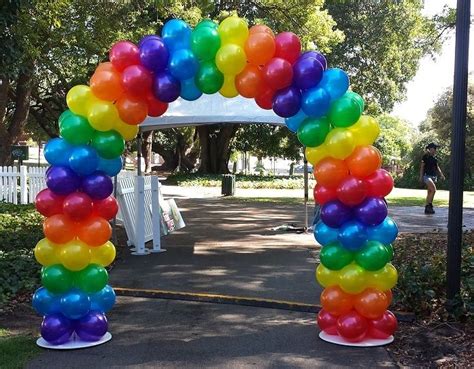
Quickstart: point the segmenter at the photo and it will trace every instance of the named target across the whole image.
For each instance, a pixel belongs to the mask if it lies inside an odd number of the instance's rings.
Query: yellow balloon
[[[76,85],[69,90],[66,97],[66,101],[69,108],[73,113],[86,117],[87,117],[90,103],[95,97],[93,95],[89,86],[83,85]]]
[[[91,256],[90,247],[81,241],[77,240],[73,240],[66,244],[61,247],[59,254],[59,259],[62,265],[66,268],[72,271],[78,271],[83,269],[90,264],[91,260]]]
[[[324,143],[329,154],[334,158],[342,160],[349,156],[355,148],[355,141],[352,134],[350,130],[346,128],[334,128],[327,135]]]
[[[116,250],[112,242],[108,241],[105,244],[98,247],[91,247],[91,263],[98,264],[103,266],[107,266],[111,264],[115,258],[116,254]]]
[[[380,133],[380,127],[376,119],[370,116],[366,115],[362,115],[356,123],[349,128],[349,129],[353,134],[356,146],[361,146],[370,145],[374,143]]]
[[[113,103],[108,101],[99,100],[95,100],[90,104],[87,117],[91,126],[95,129],[99,131],[108,131],[112,129],[115,123],[119,118],[117,109]]]
[[[242,46],[244,46],[249,34],[247,23],[241,18],[237,16],[230,16],[223,20],[220,24],[218,28],[218,32],[221,40],[221,44],[225,44],[232,43]]]
[[[236,44],[226,44],[219,49],[216,55],[215,59],[217,68],[225,75],[236,75],[240,73],[245,67],[247,63],[246,55],[244,49],[240,46]]]
[[[328,287],[333,285],[337,285],[339,282],[339,271],[333,271],[327,268],[322,264],[319,264],[319,265],[316,270],[316,278],[319,284],[323,286],[324,287]]]
[[[47,266],[59,263],[58,255],[57,253],[59,246],[53,243],[46,238],[44,238],[39,241],[35,247],[34,252],[35,257],[38,262],[39,263],[44,266]]]
[[[391,263],[387,263],[383,268],[377,271],[372,272],[368,272],[369,276],[368,277],[369,284],[368,287],[376,288],[382,291],[385,291],[391,289],[396,285],[398,278],[398,274],[396,269]]]
[[[346,266],[340,270],[339,284],[342,290],[347,293],[353,294],[357,294],[362,292],[366,288],[367,284],[367,272],[362,268],[356,264],[353,263]]]
[[[238,92],[235,86],[235,77],[232,75],[225,75],[224,77],[224,81],[223,85],[219,91],[221,95],[228,98],[232,98],[237,96]]]
[[[120,133],[124,139],[125,140],[131,140],[136,137],[139,131],[139,129],[138,125],[132,125],[124,123],[121,119],[118,119],[118,120],[114,122],[114,126],[113,129]]]
[[[326,147],[323,143],[322,145],[315,147],[306,147],[305,150],[305,154],[307,161],[313,165],[313,167],[320,161],[329,155]]]

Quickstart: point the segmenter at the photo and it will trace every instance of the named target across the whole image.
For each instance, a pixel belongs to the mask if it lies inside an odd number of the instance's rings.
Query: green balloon
[[[201,60],[205,61],[214,59],[216,54],[220,47],[221,41],[218,33],[216,28],[208,27],[201,27],[196,29],[192,32],[191,41],[191,48],[194,54]]]
[[[353,253],[348,250],[342,246],[339,242],[333,242],[328,244],[323,247],[320,253],[320,259],[322,264],[327,268],[331,270],[339,270],[349,264],[353,261],[354,257]]]
[[[218,92],[222,86],[224,81],[224,76],[217,68],[214,62],[208,61],[201,64],[200,68],[195,78],[196,85],[202,92],[208,94],[212,94]]]
[[[368,241],[363,248],[358,251],[355,256],[355,260],[357,264],[367,270],[371,271],[375,271],[383,268],[388,261],[390,256],[389,252],[385,246],[381,243],[377,241]]]
[[[117,157],[121,155],[125,147],[125,142],[122,136],[118,132],[114,130],[104,132],[96,131],[92,139],[91,145],[95,148],[100,156],[106,159],[112,159]]]
[[[93,135],[95,130],[91,127],[87,119],[79,115],[77,115],[71,112],[71,114],[63,117],[60,126],[60,134],[65,140],[74,145],[84,145],[89,143]]]
[[[307,117],[300,126],[297,131],[297,135],[298,139],[304,146],[309,147],[315,147],[321,145],[324,141],[326,137],[330,130],[330,123],[326,117],[319,118]]]
[[[88,266],[77,273],[76,278],[76,286],[86,293],[94,293],[98,292],[104,288],[108,281],[108,274],[105,268],[99,265],[95,264],[89,264]]]
[[[59,127],[61,127],[62,123],[63,120],[68,117],[72,115],[73,114],[71,110],[67,109],[59,116],[58,121]]]
[[[352,91],[347,91],[345,95],[350,97],[356,101],[359,105],[361,114],[362,114],[365,108],[365,104],[364,100],[359,94]]]
[[[348,127],[352,125],[358,121],[360,117],[361,113],[360,106],[358,102],[352,97],[347,95],[347,93],[339,99],[333,102],[330,107],[328,114],[329,119],[332,124],[336,127]]]
[[[213,21],[209,19],[204,19],[198,23],[194,29],[196,29],[195,30],[203,27],[208,28],[212,28],[217,29],[218,27],[218,25]]]
[[[74,279],[74,273],[70,271],[60,264],[56,264],[46,267],[42,268],[41,275],[42,283],[44,287],[48,290],[53,293],[65,293],[73,287]]]
[[[392,260],[394,255],[393,246],[389,244],[390,245],[385,245],[385,247],[387,250],[388,254],[388,258],[389,258],[387,262],[391,261]]]

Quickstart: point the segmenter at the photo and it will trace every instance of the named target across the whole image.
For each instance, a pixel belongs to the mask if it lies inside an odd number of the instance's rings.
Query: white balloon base
[[[67,342],[63,344],[58,345],[54,345],[49,343],[41,337],[36,341],[36,344],[41,347],[44,348],[56,350],[68,350],[79,349],[97,346],[105,343],[111,340],[112,336],[108,331],[100,340],[92,342],[88,341],[84,341],[79,338],[75,333],[72,335],[72,339]]]
[[[338,335],[331,335],[321,331],[319,335],[320,339],[321,339],[327,342],[339,345],[357,347],[373,347],[386,345],[393,342],[394,338],[395,337],[391,336],[385,339],[381,339],[367,338],[360,342],[350,342]]]

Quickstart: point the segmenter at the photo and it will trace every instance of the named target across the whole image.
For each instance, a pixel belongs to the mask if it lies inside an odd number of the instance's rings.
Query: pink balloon
[[[299,57],[301,53],[301,43],[297,35],[291,32],[282,32],[275,37],[276,49],[275,56],[282,58],[286,60],[292,64],[296,62]]]
[[[131,65],[140,64],[139,52],[139,48],[134,44],[128,41],[119,41],[113,45],[109,53],[109,60],[117,70],[121,72],[127,67]]]
[[[123,70],[122,77],[122,84],[126,92],[131,96],[139,98],[151,93],[152,83],[152,76],[150,72],[144,67],[140,65],[132,65],[127,67]]]
[[[286,60],[282,58],[273,58],[264,66],[263,70],[263,74],[264,80],[269,87],[274,90],[279,90],[287,87],[291,85],[293,76],[293,69],[291,64]]]

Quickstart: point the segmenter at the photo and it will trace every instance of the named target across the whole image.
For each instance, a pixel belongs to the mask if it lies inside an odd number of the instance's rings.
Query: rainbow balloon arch
[[[390,262],[393,255],[392,243],[398,234],[397,225],[387,216],[387,206],[384,198],[393,189],[393,181],[389,173],[381,169],[382,157],[372,145],[380,132],[375,118],[364,115],[364,99],[349,89],[349,78],[342,69],[328,68],[325,57],[317,51],[302,52],[300,40],[294,33],[284,32],[276,35],[265,25],[255,25],[249,29],[245,21],[233,15],[218,24],[204,19],[192,30],[183,20],[173,19],[164,24],[161,35],[144,36],[137,45],[127,41],[117,42],[109,52],[109,62],[100,63],[87,85],[76,85],[67,94],[68,109],[59,118],[60,138],[50,139],[43,152],[50,165],[46,175],[47,188],[38,194],[35,207],[44,217],[44,237],[34,248],[35,257],[43,267],[41,273],[42,286],[33,295],[33,306],[42,317],[40,346],[55,348],[72,348],[100,344],[110,339],[106,314],[115,304],[115,292],[108,284],[107,266],[115,259],[115,246],[110,242],[111,230],[110,222],[118,211],[111,178],[120,172],[125,141],[133,139],[138,134],[138,125],[148,116],[156,117],[165,113],[169,104],[179,98],[192,101],[204,94],[219,93],[229,99],[238,95],[254,100],[261,109],[271,109],[285,120],[287,126],[305,147],[305,156],[313,164],[317,185],[314,190],[315,201],[322,206],[321,220],[315,227],[315,238],[322,246],[315,278],[325,288],[321,295],[322,308],[317,317],[322,339],[339,344],[370,346],[390,343],[398,321],[388,309],[392,296],[390,291],[397,282],[397,271]]]

